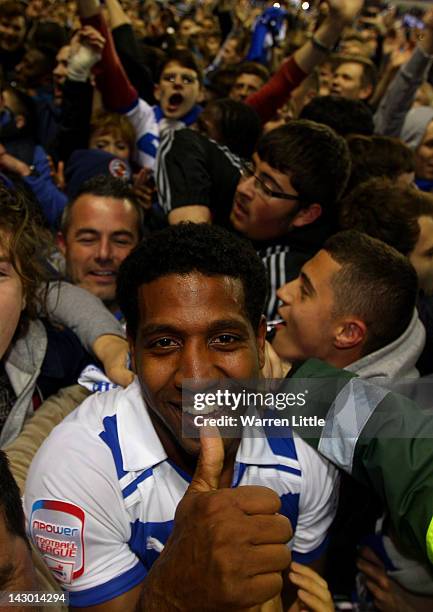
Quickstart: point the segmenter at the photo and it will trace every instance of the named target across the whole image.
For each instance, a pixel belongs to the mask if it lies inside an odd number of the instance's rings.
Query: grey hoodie
[[[422,141],[427,128],[429,124],[433,119],[433,108],[422,106],[411,109],[407,114],[400,134],[400,139],[414,151],[418,148]]]
[[[410,324],[402,335],[393,342],[373,353],[367,355],[346,367],[345,369],[354,373],[364,379],[386,386],[390,383],[397,383],[403,379],[416,378],[420,377],[415,365],[419,358],[424,347],[426,334],[425,329],[418,316],[417,310],[415,308]]]

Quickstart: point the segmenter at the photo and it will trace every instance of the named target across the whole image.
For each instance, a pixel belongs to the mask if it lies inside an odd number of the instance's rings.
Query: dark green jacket
[[[394,528],[403,547],[413,556],[433,562],[433,415],[407,398],[362,380],[351,373],[334,368],[318,360],[312,359],[303,363],[290,377],[290,392],[303,392],[308,389],[306,405],[290,409],[294,415],[313,416],[325,419],[325,424],[318,428],[293,427],[295,431],[326,458],[364,484],[373,488],[383,501],[388,510]]]

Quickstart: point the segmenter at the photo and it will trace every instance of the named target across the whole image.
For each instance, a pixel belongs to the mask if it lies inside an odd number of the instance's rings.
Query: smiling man
[[[25,52],[25,41],[27,33],[27,25],[26,18],[24,14],[24,7],[23,3],[13,0],[8,0],[0,4],[0,60],[5,76],[11,76],[14,68],[21,60]]]
[[[213,381],[257,378],[264,361],[265,320],[262,315],[267,286],[262,263],[250,246],[222,229],[207,225],[181,224],[152,235],[131,254],[121,267],[118,290],[119,302],[126,319],[136,379],[127,389],[92,397],[56,429],[38,453],[28,477],[25,502],[30,534],[62,586],[70,592],[72,607],[109,611],[126,610],[205,612],[253,607],[283,593],[292,603],[296,595],[288,581],[290,554],[302,563],[316,563],[326,547],[326,532],[333,518],[336,491],[335,470],[298,438],[274,439],[266,436],[236,439],[182,437],[182,392]],[[68,551],[72,554],[58,554],[56,547]]]
[[[376,69],[372,61],[360,56],[342,56],[338,56],[338,63],[333,76],[330,94],[350,99],[367,101],[373,94],[377,78]]]
[[[142,212],[135,200],[130,188],[123,180],[107,176],[101,176],[86,182],[73,201],[68,204],[62,218],[61,230],[57,238],[57,245],[65,258],[67,279],[73,284],[87,290],[101,299],[114,315],[118,310],[116,298],[117,274],[121,263],[138,243],[142,236]]]

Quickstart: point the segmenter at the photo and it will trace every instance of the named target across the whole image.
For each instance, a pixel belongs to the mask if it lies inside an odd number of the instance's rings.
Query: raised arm
[[[421,39],[408,62],[399,69],[384,95],[374,118],[375,122],[375,132],[382,135],[399,137],[407,113],[411,107],[417,90],[425,80],[433,58],[433,8],[424,17],[425,28]]]
[[[97,84],[103,97],[103,102],[107,109],[114,111],[126,110],[138,102],[138,96],[137,92],[130,82],[125,72],[115,49],[112,36],[100,11],[100,7],[99,0],[79,0],[78,4],[80,15],[83,25],[91,25],[100,32],[105,39],[106,43],[102,53],[102,60],[99,66],[101,70],[97,76]]]
[[[256,93],[247,98],[246,103],[252,106],[259,115],[263,123],[271,119],[279,108],[285,104],[293,91],[315,67],[323,61],[336,44],[345,26],[351,24],[362,7],[364,0],[327,0],[329,8],[329,14],[310,40],[297,50],[294,55],[284,62],[274,76]]]
[[[105,5],[108,11],[113,38],[116,50],[119,56],[123,66],[133,86],[138,90],[140,98],[150,104],[154,104],[154,100],[153,93],[154,85],[151,72],[145,64],[142,52],[133,29],[130,19],[124,10],[119,0],[106,0]]]

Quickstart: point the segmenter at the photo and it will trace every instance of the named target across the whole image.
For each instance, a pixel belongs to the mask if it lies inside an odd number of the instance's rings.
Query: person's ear
[[[293,227],[301,227],[312,223],[322,215],[322,209],[321,205],[317,203],[314,203],[306,208],[302,208],[296,215],[292,221],[290,225]]]
[[[201,103],[204,101],[205,97],[204,89],[202,85],[200,87],[199,93],[197,99],[197,103]]]
[[[136,365],[135,342],[133,337],[129,331],[127,328],[127,339],[129,346],[129,348],[131,363],[130,369],[135,373],[137,373],[136,366]]]
[[[66,256],[66,250],[67,250],[65,237],[63,233],[59,231],[56,235],[56,246],[63,256]]]
[[[373,91],[373,86],[371,85],[367,85],[367,86],[361,89],[358,97],[362,100],[366,100],[372,95]]]
[[[364,321],[357,319],[350,319],[342,321],[338,326],[334,338],[334,346],[339,349],[350,349],[359,346],[365,342],[367,334],[367,327]]]
[[[266,340],[267,326],[266,317],[262,314],[256,336],[259,364],[260,369],[264,368],[265,362],[265,344]]]
[[[155,84],[154,89],[154,95],[155,99],[159,102],[161,98],[161,89],[159,85],[160,84]]]

